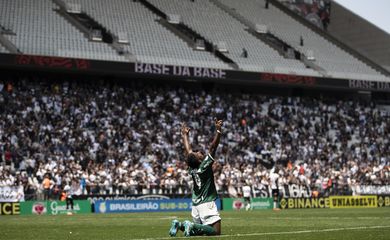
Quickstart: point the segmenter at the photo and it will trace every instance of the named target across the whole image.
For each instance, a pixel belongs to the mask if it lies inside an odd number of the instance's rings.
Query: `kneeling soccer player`
[[[181,132],[184,144],[189,170],[193,180],[192,203],[192,212],[193,222],[187,220],[183,222],[180,222],[176,219],[172,221],[169,233],[170,236],[176,236],[178,230],[183,231],[186,237],[192,236],[209,235],[221,235],[221,220],[215,201],[217,199],[217,195],[212,167],[216,150],[220,140],[221,134],[222,120],[215,120],[216,133],[214,139],[209,149],[209,153],[206,155],[199,151],[192,151],[188,138],[190,130],[184,123],[182,126]]]

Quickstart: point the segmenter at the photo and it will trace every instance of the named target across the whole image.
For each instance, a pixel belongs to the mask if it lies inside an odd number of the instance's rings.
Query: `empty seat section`
[[[368,80],[381,80],[385,81],[390,79],[375,70],[369,66],[362,62],[313,31],[272,5],[266,10],[264,0],[247,0],[243,1],[231,0],[218,0],[222,3],[236,10],[239,14],[255,24],[263,24],[267,25],[270,32],[292,46],[296,49],[305,54],[309,51],[313,51],[315,59],[315,63],[326,70],[329,75],[339,78],[350,78]],[[301,46],[300,41],[301,36],[303,40],[303,46]]]
[[[119,61],[127,61],[124,57],[117,54],[111,47],[104,43],[90,41],[79,31],[53,10],[58,8],[51,0],[14,0],[10,1],[0,1],[0,23],[4,26],[6,26],[17,34],[7,36],[23,53],[37,55],[59,56]]]
[[[182,65],[202,67],[222,68],[226,69],[230,67],[209,52],[201,51],[197,51],[191,48],[188,44],[157,22],[160,18],[138,2],[126,0],[71,0],[74,2],[81,4],[81,8],[117,36],[121,33],[127,34],[129,45],[123,45],[126,50],[135,55],[138,61],[142,62],[163,64]]]
[[[8,51],[5,47],[0,44],[0,53],[8,53]]]
[[[255,37],[245,30],[247,27],[228,14],[208,0],[185,1],[181,0],[148,0],[153,4],[167,14],[177,14],[181,15],[182,21],[210,41],[215,44],[221,41],[226,42],[229,53],[226,55],[238,64],[241,69],[249,71],[259,71],[289,73],[292,74],[299,72],[300,74],[316,76],[320,75],[316,71],[309,69],[300,61],[293,59],[287,59],[282,56],[275,50],[270,47],[260,40]],[[247,50],[248,54],[247,58],[242,57],[243,47]],[[236,1],[242,4],[244,1]]]

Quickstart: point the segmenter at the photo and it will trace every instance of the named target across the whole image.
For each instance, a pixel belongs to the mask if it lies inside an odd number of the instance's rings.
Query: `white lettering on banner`
[[[289,185],[279,186],[279,192],[281,189],[282,195],[283,197],[290,198],[298,198],[309,197],[311,196],[311,192],[310,188],[302,185],[292,184]]]
[[[4,186],[0,187],[0,202],[15,202],[24,201],[24,194],[23,187],[21,186]]]
[[[267,201],[268,202],[252,202],[251,205],[253,207],[269,207],[270,205],[271,204]]]
[[[259,187],[254,187],[253,189],[254,197],[257,197],[264,198],[272,196],[269,194],[269,190],[268,186],[264,185],[263,185]]]
[[[143,196],[139,196],[134,199],[143,200],[155,200],[166,199],[170,199],[170,197],[162,195],[141,195]]]
[[[375,89],[375,83],[372,81],[355,80],[349,80],[349,87],[352,88],[370,89]]]
[[[386,82],[376,82],[372,81],[356,80],[349,80],[349,88],[361,89],[374,90],[390,90],[390,83]]]
[[[189,67],[175,66],[173,66],[173,75],[178,76],[191,76],[191,73]]]
[[[224,78],[226,77],[226,73],[222,70],[221,69],[217,69],[199,68],[195,67],[194,70],[194,76],[197,77],[214,78]]]
[[[380,90],[390,90],[390,83],[386,82],[377,82],[377,89]]]
[[[159,206],[158,203],[154,203],[150,202],[148,203],[114,203],[109,205],[110,212],[111,211],[121,211],[140,210],[158,210]]]
[[[310,197],[311,195],[310,189],[309,191],[306,187],[306,186],[301,185],[291,184],[292,185],[288,185],[290,195],[288,196],[291,197],[295,198]]]
[[[58,202],[57,201],[53,201],[50,206],[52,214],[55,215],[56,215],[60,212],[65,212],[67,211],[66,206],[67,205],[58,205]],[[73,210],[78,211],[80,211],[80,207],[79,204],[76,203],[73,207]]]
[[[293,184],[289,184],[291,185],[279,185],[279,192],[281,197],[290,198],[296,198],[311,197],[312,192],[309,186]],[[272,190],[270,186],[264,185],[259,188],[254,187],[254,193],[255,197],[271,197],[272,195]]]
[[[390,195],[390,185],[375,186],[373,185],[361,185],[360,188],[360,194],[369,195]]]
[[[93,203],[94,205],[95,201],[119,200],[153,200],[166,199],[170,199],[170,197],[163,195],[143,195],[139,196],[115,195],[104,195],[102,196],[92,197],[88,197],[87,200],[89,200],[92,205]]]
[[[162,74],[167,75],[169,74],[169,70],[168,66],[161,64],[150,64],[136,63],[136,68],[135,68],[137,73],[141,73],[158,74]]]
[[[226,78],[226,73],[223,69],[203,68],[197,67],[177,66],[173,66],[161,64],[138,63],[135,63],[135,72],[137,73],[154,74],[169,75],[185,77],[190,77],[213,78],[217,78],[222,79]]]

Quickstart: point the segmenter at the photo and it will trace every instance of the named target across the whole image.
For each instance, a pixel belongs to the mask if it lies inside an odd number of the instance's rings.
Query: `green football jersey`
[[[192,203],[195,207],[200,204],[208,202],[215,201],[217,197],[217,193],[214,181],[214,176],[213,172],[212,167],[214,160],[210,154],[208,154],[197,169],[190,168],[189,171],[192,177],[193,181]]]

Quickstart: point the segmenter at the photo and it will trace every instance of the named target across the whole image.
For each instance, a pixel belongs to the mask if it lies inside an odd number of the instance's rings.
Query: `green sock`
[[[192,231],[194,235],[192,236],[206,235],[210,236],[211,235],[216,235],[216,232],[214,228],[208,225],[204,225],[195,223],[193,225]]]

